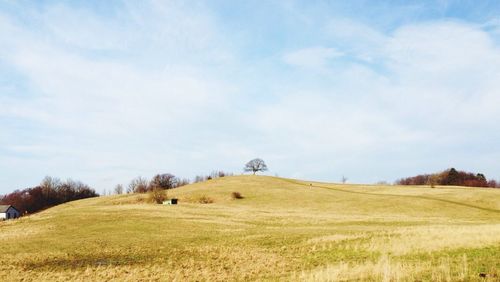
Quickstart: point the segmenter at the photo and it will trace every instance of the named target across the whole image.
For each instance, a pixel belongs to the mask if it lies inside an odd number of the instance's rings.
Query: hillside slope
[[[114,280],[118,281],[139,279],[169,281],[202,280],[358,280],[381,280],[388,278],[395,280],[479,280],[481,275],[494,282],[500,273],[500,212],[500,190],[456,187],[436,188],[329,184],[260,176],[233,176],[190,185],[169,191],[169,196],[180,198],[180,204],[176,206],[153,205],[144,201],[145,195],[130,195],[110,196],[71,202],[19,220],[0,223],[0,280]],[[203,196],[214,200],[212,204],[201,204],[198,200]],[[238,191],[245,199],[233,200],[230,193]]]

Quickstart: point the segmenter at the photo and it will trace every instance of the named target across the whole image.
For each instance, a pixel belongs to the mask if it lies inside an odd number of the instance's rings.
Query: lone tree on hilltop
[[[341,179],[342,184],[345,184],[347,182],[348,178],[343,175]]]
[[[250,161],[245,165],[244,170],[245,171],[249,172],[249,171],[253,172],[254,176],[258,171],[266,171],[268,170],[267,166],[263,160],[259,158],[257,158]]]

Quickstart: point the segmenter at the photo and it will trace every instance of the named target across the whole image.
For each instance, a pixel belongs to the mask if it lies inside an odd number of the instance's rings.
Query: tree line
[[[82,182],[69,179],[63,182],[60,179],[47,176],[41,182],[38,186],[15,191],[9,194],[4,195],[0,195],[0,204],[8,205],[12,205],[23,214],[36,212],[64,203],[71,201],[100,196],[92,188]],[[162,191],[179,187],[190,184],[190,180],[185,178],[181,179],[170,173],[157,174],[150,180],[139,176],[131,180],[126,189],[120,184],[116,185],[114,189],[114,194],[133,193],[145,193]],[[262,159],[253,159],[245,165],[244,171],[250,171],[254,174],[259,171],[263,171],[267,170],[267,166]],[[231,173],[216,170],[207,175],[199,175],[194,178],[193,183],[234,175]]]
[[[65,181],[61,181],[60,179],[47,176],[41,182],[38,186],[24,189],[19,189],[5,195],[0,195],[0,204],[5,205],[11,205],[15,207],[23,214],[37,212],[67,202],[82,199],[100,196],[94,189],[80,181],[76,181],[69,179]],[[165,190],[180,187],[191,183],[190,179],[181,179],[169,173],[157,174],[150,180],[142,177],[135,177],[129,184],[126,189],[120,184],[115,187],[114,194],[133,193],[144,193],[151,192],[155,190]],[[195,177],[193,182],[201,182],[227,176],[231,176],[234,174],[221,171],[214,171],[207,175],[199,175]]]
[[[168,173],[163,173],[161,174],[156,174],[150,181],[146,178],[140,176],[132,179],[125,190],[121,184],[119,184],[115,187],[114,192],[115,194],[132,193],[145,193],[150,192],[156,189],[160,189],[165,190],[171,189],[191,184],[190,180],[186,178],[181,179],[172,174]],[[223,177],[227,176],[231,176],[234,174],[221,171],[214,171],[207,175],[199,175],[194,178],[193,183],[202,182],[209,180]]]
[[[0,194],[0,204],[12,205],[23,214],[28,213],[33,213],[57,205],[71,201],[100,196],[91,187],[79,181],[75,181],[70,179],[64,182],[57,178],[53,178],[47,175],[38,186],[15,191],[9,194],[2,196]]]
[[[402,185],[429,185],[433,186],[438,185],[460,186],[477,187],[481,187],[500,188],[500,183],[494,180],[488,180],[484,174],[480,173],[472,173],[463,171],[459,171],[454,168],[451,168],[444,171],[438,173],[430,174],[423,174],[398,180],[395,184]]]
[[[170,173],[164,173],[160,174],[157,174],[150,180],[141,176],[135,178],[131,180],[126,189],[120,184],[116,185],[114,189],[114,194],[133,193],[147,193],[159,189],[165,190],[180,187],[186,185],[191,184],[190,180],[185,178],[181,179]],[[251,172],[255,175],[258,171],[266,171],[268,168],[264,161],[259,158],[255,158],[246,163],[243,170],[246,172]],[[198,175],[193,179],[193,183],[203,182],[209,180],[233,175],[233,173],[225,172],[221,170],[215,170],[207,175]]]

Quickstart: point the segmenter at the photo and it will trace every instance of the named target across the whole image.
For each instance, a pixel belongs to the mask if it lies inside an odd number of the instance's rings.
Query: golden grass
[[[440,264],[433,266],[429,263],[424,262],[410,263],[405,263],[392,261],[387,255],[382,255],[377,262],[367,262],[360,264],[341,263],[324,267],[308,272],[304,272],[297,276],[297,280],[304,281],[386,281],[419,281],[419,274],[432,267],[431,277],[433,281],[463,281],[467,278],[465,272],[461,272],[456,276],[452,278],[449,261],[441,261]],[[465,260],[464,265],[460,266],[465,270],[468,268]]]
[[[440,258],[437,263],[423,261],[415,262],[408,262],[392,261],[388,256],[382,255],[377,262],[366,262],[361,264],[341,263],[324,267],[294,275],[292,279],[298,281],[422,281],[423,273],[428,272],[427,279],[423,280],[440,282],[438,281],[499,281],[500,277],[500,271],[497,269],[490,269],[488,273],[481,273],[485,276],[471,276],[468,267],[468,261],[466,255],[462,255],[462,260],[456,263],[450,261],[449,257]]]
[[[482,224],[480,225],[463,226],[457,225],[407,227],[393,231],[385,232],[376,237],[374,237],[368,242],[360,247],[375,252],[385,252],[397,255],[404,255],[409,253],[432,252],[448,249],[469,248],[479,248],[483,246],[489,246],[500,245],[500,224]]]
[[[256,280],[319,281],[499,281],[500,273],[500,190],[485,189],[437,188],[327,184],[258,176],[237,176],[208,181],[169,191],[169,197],[180,198],[179,206],[167,206],[150,204],[145,201],[145,195],[120,195],[71,202],[22,219],[0,223],[0,281],[138,281],[252,281]],[[245,198],[234,201],[231,195],[233,191],[240,191]],[[214,203],[200,204],[199,199],[204,197],[212,199]]]

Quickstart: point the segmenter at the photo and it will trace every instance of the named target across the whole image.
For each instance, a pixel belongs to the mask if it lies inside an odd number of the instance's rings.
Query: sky
[[[337,182],[344,176],[352,183],[373,183],[451,168],[484,173],[488,178],[500,179],[500,4],[497,0],[417,1],[144,1],[20,1],[0,0],[0,194],[37,185],[47,175],[84,181],[101,193],[140,175],[149,178],[158,173],[169,173],[188,178],[220,170],[241,174],[246,161],[258,157],[264,159],[269,167],[267,174],[295,178]]]

